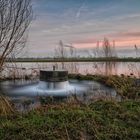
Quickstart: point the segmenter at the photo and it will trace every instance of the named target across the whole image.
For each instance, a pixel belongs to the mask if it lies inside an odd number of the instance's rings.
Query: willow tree
[[[10,57],[10,55],[13,51],[22,47],[25,42],[25,33],[32,19],[32,11],[31,0],[0,0],[0,72],[1,72],[5,61],[7,57]]]

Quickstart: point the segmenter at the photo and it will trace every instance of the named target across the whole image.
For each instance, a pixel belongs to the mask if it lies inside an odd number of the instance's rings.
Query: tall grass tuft
[[[8,98],[2,95],[0,95],[0,116],[5,116],[12,115],[14,112],[14,110],[11,103],[10,102]]]

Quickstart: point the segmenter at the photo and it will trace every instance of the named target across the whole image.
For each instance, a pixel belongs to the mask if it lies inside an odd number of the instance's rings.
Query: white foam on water
[[[12,86],[11,85],[7,83],[3,83],[2,86],[2,88],[5,92],[7,96],[16,97],[28,97],[45,96],[62,96],[66,97],[74,94],[78,95],[87,93],[90,91],[91,93],[91,91],[95,93],[96,92],[103,91],[103,90],[107,92],[111,92],[112,95],[116,95],[116,94],[115,90],[111,89],[108,89],[101,84],[93,81],[80,81],[74,80],[72,81],[58,82],[54,82],[50,85],[46,82],[39,81],[39,82],[35,84],[31,84],[27,85],[28,84],[21,86],[17,86],[16,88],[16,85]]]

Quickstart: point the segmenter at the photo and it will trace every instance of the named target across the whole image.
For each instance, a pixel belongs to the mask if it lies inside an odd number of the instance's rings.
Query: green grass
[[[78,140],[87,139],[92,140],[96,139],[101,140],[140,140],[140,123],[139,119],[140,115],[140,102],[134,101],[127,101],[119,103],[111,101],[99,101],[86,106],[87,105],[69,104],[49,105],[45,107],[31,112],[27,114],[14,116],[8,119],[2,118],[0,124],[0,139],[3,140]]]

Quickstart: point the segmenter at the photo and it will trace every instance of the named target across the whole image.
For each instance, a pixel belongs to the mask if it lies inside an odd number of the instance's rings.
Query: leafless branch
[[[27,29],[32,19],[32,11],[31,0],[0,0],[0,72],[2,69],[2,67],[6,59],[12,52],[15,48],[19,48],[23,47],[25,42],[24,38],[25,32]]]

